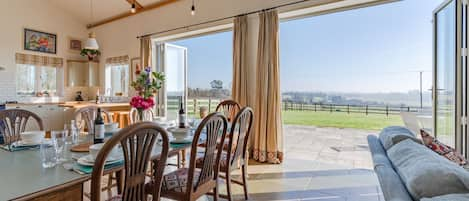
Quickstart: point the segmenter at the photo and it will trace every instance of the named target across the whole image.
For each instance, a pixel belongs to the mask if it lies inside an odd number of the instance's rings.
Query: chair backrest
[[[169,145],[168,135],[166,131],[154,123],[150,122],[140,122],[124,128],[107,141],[98,154],[93,169],[91,181],[91,201],[100,201],[101,185],[101,180],[104,170],[104,165],[107,157],[115,147],[120,143],[124,159],[124,171],[125,175],[124,179],[124,183],[121,196],[123,201],[140,201],[147,200],[145,196],[145,180],[148,164],[151,159],[152,152],[156,143],[161,135],[161,156],[155,162],[152,178],[154,183],[153,196],[153,201],[159,200],[163,173],[168,155]]]
[[[227,121],[223,114],[219,113],[212,113],[205,118],[200,124],[195,132],[192,144],[191,155],[190,159],[188,179],[187,186],[187,193],[196,192],[198,188],[210,182],[216,182],[218,178],[219,169],[220,165],[220,160],[223,146],[217,146],[217,142],[221,141],[222,142],[225,140],[227,128]],[[202,132],[206,138],[202,139],[202,143],[206,144],[204,153],[203,157],[203,161],[199,176],[195,179],[195,172],[197,156],[197,150],[201,141],[201,136]]]
[[[0,128],[0,132],[3,136],[4,140],[4,144],[9,145],[14,142],[20,140],[20,134],[25,131],[28,121],[30,117],[36,120],[37,123],[40,130],[44,130],[42,119],[34,113],[26,110],[18,109],[10,109],[6,110],[0,111],[0,119],[1,123]]]
[[[97,114],[98,107],[94,106],[86,106],[75,111],[74,117],[76,125],[76,127],[82,129],[86,126],[87,127],[89,132],[94,130],[94,120]],[[109,121],[107,122],[112,122],[112,119],[107,111],[101,108],[101,112],[105,115],[103,116]],[[83,122],[86,125],[82,125]]]
[[[130,121],[129,123],[131,124],[135,123],[139,121],[152,121],[154,115],[153,110],[144,110],[143,113],[143,120],[141,120],[137,109],[132,107],[129,113],[129,117]]]
[[[239,104],[236,101],[232,100],[224,100],[217,105],[216,110],[218,112],[219,112],[223,113],[229,122],[232,122],[234,119],[236,115],[240,110],[241,108]]]
[[[229,138],[228,150],[232,150],[228,155],[227,159],[230,167],[236,166],[239,159],[241,157],[246,160],[246,152],[253,122],[254,115],[252,109],[249,107],[244,107],[236,116],[231,127]]]
[[[420,132],[421,127],[417,119],[417,117],[415,113],[407,112],[401,112],[400,114],[403,121],[406,127],[413,132],[414,132],[414,134],[418,135]]]

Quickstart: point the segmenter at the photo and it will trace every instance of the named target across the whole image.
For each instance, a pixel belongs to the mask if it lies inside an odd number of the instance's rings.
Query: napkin
[[[80,172],[87,174],[91,174],[93,170],[93,167],[91,166],[84,166],[77,163],[76,162],[73,168],[74,170],[78,170]],[[104,168],[105,170],[121,166],[124,164],[124,160],[122,160],[122,161],[114,163],[107,165],[104,166]]]

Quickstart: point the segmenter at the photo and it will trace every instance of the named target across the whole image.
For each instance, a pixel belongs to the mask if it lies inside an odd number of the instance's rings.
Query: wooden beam
[[[136,0],[126,0],[131,6],[134,2],[136,6],[137,11],[138,10],[139,10],[143,8],[143,6]]]
[[[87,25],[87,27],[88,29],[103,25],[115,21],[131,16],[139,14],[143,12],[144,12],[159,8],[182,0],[161,0],[157,2],[144,7],[141,9],[137,9],[137,12],[135,13],[131,13],[130,11],[123,13],[117,15],[100,21]]]

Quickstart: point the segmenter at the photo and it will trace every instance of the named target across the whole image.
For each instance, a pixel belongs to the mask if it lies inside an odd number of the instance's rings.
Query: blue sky
[[[366,8],[284,22],[280,23],[280,49],[281,81],[282,91],[311,91],[334,92],[403,92],[419,88],[418,71],[424,70],[424,89],[431,89],[432,51],[432,11],[444,0],[405,0],[399,2]],[[189,87],[208,88],[210,80],[219,79],[224,81],[226,87],[230,87],[232,72],[232,32],[226,32],[206,36],[181,40],[174,43],[188,48]]]

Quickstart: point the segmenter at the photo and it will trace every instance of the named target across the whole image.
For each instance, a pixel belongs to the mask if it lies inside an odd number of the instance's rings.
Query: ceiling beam
[[[131,5],[135,3],[136,9],[139,10],[143,8],[143,6],[136,0],[125,0]]]
[[[122,13],[112,17],[87,25],[88,30],[89,29],[92,28],[116,21],[124,18],[142,13],[148,11],[162,7],[182,0],[161,0],[155,3],[151,4],[150,4],[140,9],[139,10],[138,8],[136,13],[131,13],[130,10],[127,12]]]

